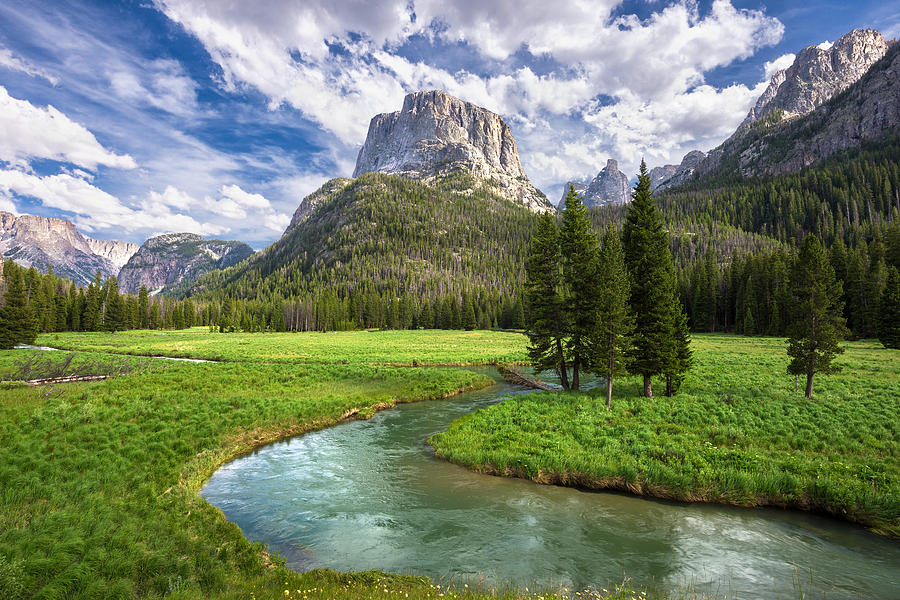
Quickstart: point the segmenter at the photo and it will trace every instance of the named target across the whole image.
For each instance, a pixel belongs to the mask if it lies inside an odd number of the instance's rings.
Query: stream
[[[900,598],[900,544],[848,523],[802,512],[666,502],[613,493],[588,492],[474,473],[434,457],[426,437],[446,429],[453,420],[524,390],[500,381],[493,386],[447,399],[399,405],[366,421],[353,421],[265,446],[222,467],[209,480],[200,494],[240,527],[249,540],[264,542],[297,570],[329,568],[345,571],[375,569],[393,573],[430,575],[438,583],[575,589],[606,588],[628,576],[636,585],[662,589],[691,589],[741,599],[803,598]],[[497,378],[493,369],[480,369]]]

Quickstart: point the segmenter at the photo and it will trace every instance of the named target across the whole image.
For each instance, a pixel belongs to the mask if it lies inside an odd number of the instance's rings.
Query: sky
[[[643,157],[650,167],[677,162],[690,150],[714,148],[737,128],[775,70],[789,66],[795,52],[809,45],[828,44],[853,28],[878,28],[888,39],[900,37],[900,14],[893,2],[821,0],[759,2],[747,0],[457,0],[174,0],[88,1],[0,0],[0,211],[67,218],[89,237],[139,242],[160,233],[185,231],[222,239],[239,239],[259,249],[280,237],[301,199],[332,177],[350,176],[373,115],[398,110],[407,92],[437,88],[501,114],[512,127],[526,173],[555,202],[567,180],[589,180],[613,157],[630,177]]]

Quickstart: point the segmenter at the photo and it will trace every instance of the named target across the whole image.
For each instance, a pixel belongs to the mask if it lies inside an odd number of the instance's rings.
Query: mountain
[[[697,165],[708,155],[704,152],[695,150],[690,152],[683,157],[682,162],[678,165],[665,165],[662,167],[656,167],[650,170],[649,174],[651,181],[651,189],[655,190],[659,188],[672,187],[680,185],[687,182],[692,176]]]
[[[571,186],[574,188],[576,194],[583,197],[585,191],[588,187],[588,185],[580,182],[568,181],[565,185],[562,194],[561,198],[557,205],[559,209],[563,208],[565,199]]]
[[[509,126],[499,115],[438,90],[415,92],[406,96],[401,111],[376,115],[370,122],[367,138],[359,153],[353,176],[357,177],[369,171],[401,175],[428,183],[457,171],[468,173],[476,180],[493,181],[499,195],[538,212],[555,209],[543,194],[530,182],[521,164],[515,139]]]
[[[253,251],[246,243],[235,241],[207,240],[198,235],[189,233],[177,233],[163,235],[148,239],[120,270],[118,277],[120,290],[124,292],[135,293],[144,285],[153,293],[181,285],[187,285],[195,279],[212,270],[225,268],[239,263],[252,255]]]
[[[126,264],[131,257],[138,251],[140,245],[133,243],[110,240],[97,240],[90,238],[85,238],[92,252],[97,255],[107,259],[119,269]]]
[[[476,180],[469,174],[460,172],[426,183],[418,180],[380,173],[366,173],[350,181],[327,183],[313,195],[317,198],[315,208],[266,249],[233,268],[211,273],[196,282],[191,293],[208,298],[219,298],[223,295],[251,300],[275,297],[317,301],[327,297],[364,305],[370,293],[389,299],[407,298],[414,303],[473,292],[511,295],[524,279],[524,263],[537,213],[500,195],[490,182]]]
[[[587,207],[626,204],[630,199],[630,189],[628,177],[618,169],[617,160],[609,159],[606,165],[589,184],[583,194],[583,202]]]
[[[808,114],[855,83],[877,62],[887,53],[888,45],[883,36],[874,29],[852,31],[842,36],[831,47],[809,46],[800,51],[789,68],[775,73],[768,87],[746,117],[742,127],[779,112],[782,120]]]
[[[119,269],[118,261],[127,261],[127,254],[137,249],[136,245],[122,242],[93,240],[82,235],[69,220],[29,215],[16,216],[7,212],[0,212],[0,253],[5,258],[10,258],[19,264],[46,272],[51,264],[56,274],[80,284],[86,284],[92,281],[98,269],[105,277],[118,274]]]
[[[900,123],[898,116],[898,44],[889,45],[878,31],[868,29],[852,31],[842,36],[830,47],[810,46],[798,52],[791,66],[774,74],[769,85],[737,130],[723,143],[694,164],[675,170],[669,178],[661,180],[670,165],[657,172],[658,189],[681,185],[696,177],[703,178],[718,176],[760,176],[794,172],[823,159],[840,150],[859,147],[863,142],[895,134]],[[691,155],[698,156],[694,151],[685,157],[684,165]]]
[[[285,232],[286,234],[295,228],[298,224],[309,216],[321,202],[340,190],[353,181],[352,179],[344,178],[334,178],[325,183],[322,187],[305,197],[301,202],[295,212],[290,223]]]

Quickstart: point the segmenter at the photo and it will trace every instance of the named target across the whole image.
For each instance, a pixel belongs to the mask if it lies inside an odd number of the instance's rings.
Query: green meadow
[[[44,335],[38,344],[75,348],[72,366],[92,362],[101,367],[131,361],[133,372],[106,380],[31,387],[17,381],[0,382],[0,598],[192,598],[261,599],[551,598],[531,591],[439,588],[426,578],[378,573],[293,572],[197,495],[202,483],[222,464],[265,443],[374,413],[393,404],[441,397],[490,384],[491,378],[461,369],[396,367],[391,364],[458,364],[524,360],[525,337],[499,332],[364,332],[329,334],[217,334],[197,331]],[[808,403],[785,372],[784,344],[782,340],[709,335],[695,338],[697,364],[677,398],[638,399],[638,381],[627,379],[617,384],[613,410],[607,413],[602,398],[591,393],[536,393],[512,398],[458,422],[432,440],[441,455],[480,470],[558,483],[617,488],[665,497],[751,505],[772,503],[826,511],[887,533],[898,533],[900,353],[866,342],[848,343],[841,375],[818,378],[816,400]],[[28,350],[0,351],[0,379],[7,379],[34,353]],[[627,581],[619,589],[583,591],[579,597],[599,600],[641,597]],[[220,359],[222,363],[187,363],[120,355],[125,350],[140,354],[161,354]],[[658,598],[707,598],[688,589],[651,596]],[[39,356],[62,362],[70,352],[46,352]]]
[[[206,328],[195,328],[185,331],[145,330],[127,331],[110,334],[86,332],[72,332],[40,335],[35,343],[62,349],[193,358],[212,360],[245,362],[322,363],[364,363],[402,366],[457,365],[482,365],[500,363],[519,363],[527,360],[524,337],[518,333],[491,331],[446,331],[442,330],[392,331],[359,331],[316,333],[212,333]]]
[[[641,398],[637,378],[617,380],[612,410],[605,408],[605,388],[596,392],[545,392],[516,396],[454,422],[448,431],[430,438],[439,456],[479,471],[594,489],[613,489],[662,498],[751,506],[774,505],[827,513],[896,537],[900,531],[900,351],[884,349],[874,341],[849,342],[837,361],[844,369],[837,375],[817,376],[813,401],[806,400],[786,371],[787,360],[783,339],[698,334],[694,339],[695,364],[677,397]],[[664,387],[655,382],[657,394]]]

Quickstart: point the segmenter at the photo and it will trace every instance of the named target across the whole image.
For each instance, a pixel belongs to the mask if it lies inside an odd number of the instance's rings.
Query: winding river
[[[423,574],[445,583],[533,586],[575,589],[608,587],[626,574],[637,584],[664,589],[691,588],[735,598],[900,598],[900,544],[843,522],[800,512],[664,502],[611,493],[593,493],[477,474],[435,458],[425,438],[446,428],[454,419],[522,390],[501,382],[492,387],[443,400],[401,405],[363,421],[349,422],[261,448],[220,468],[207,483],[200,494],[240,527],[249,539],[266,543],[298,570],[326,567],[344,571],[377,569],[389,572]]]

